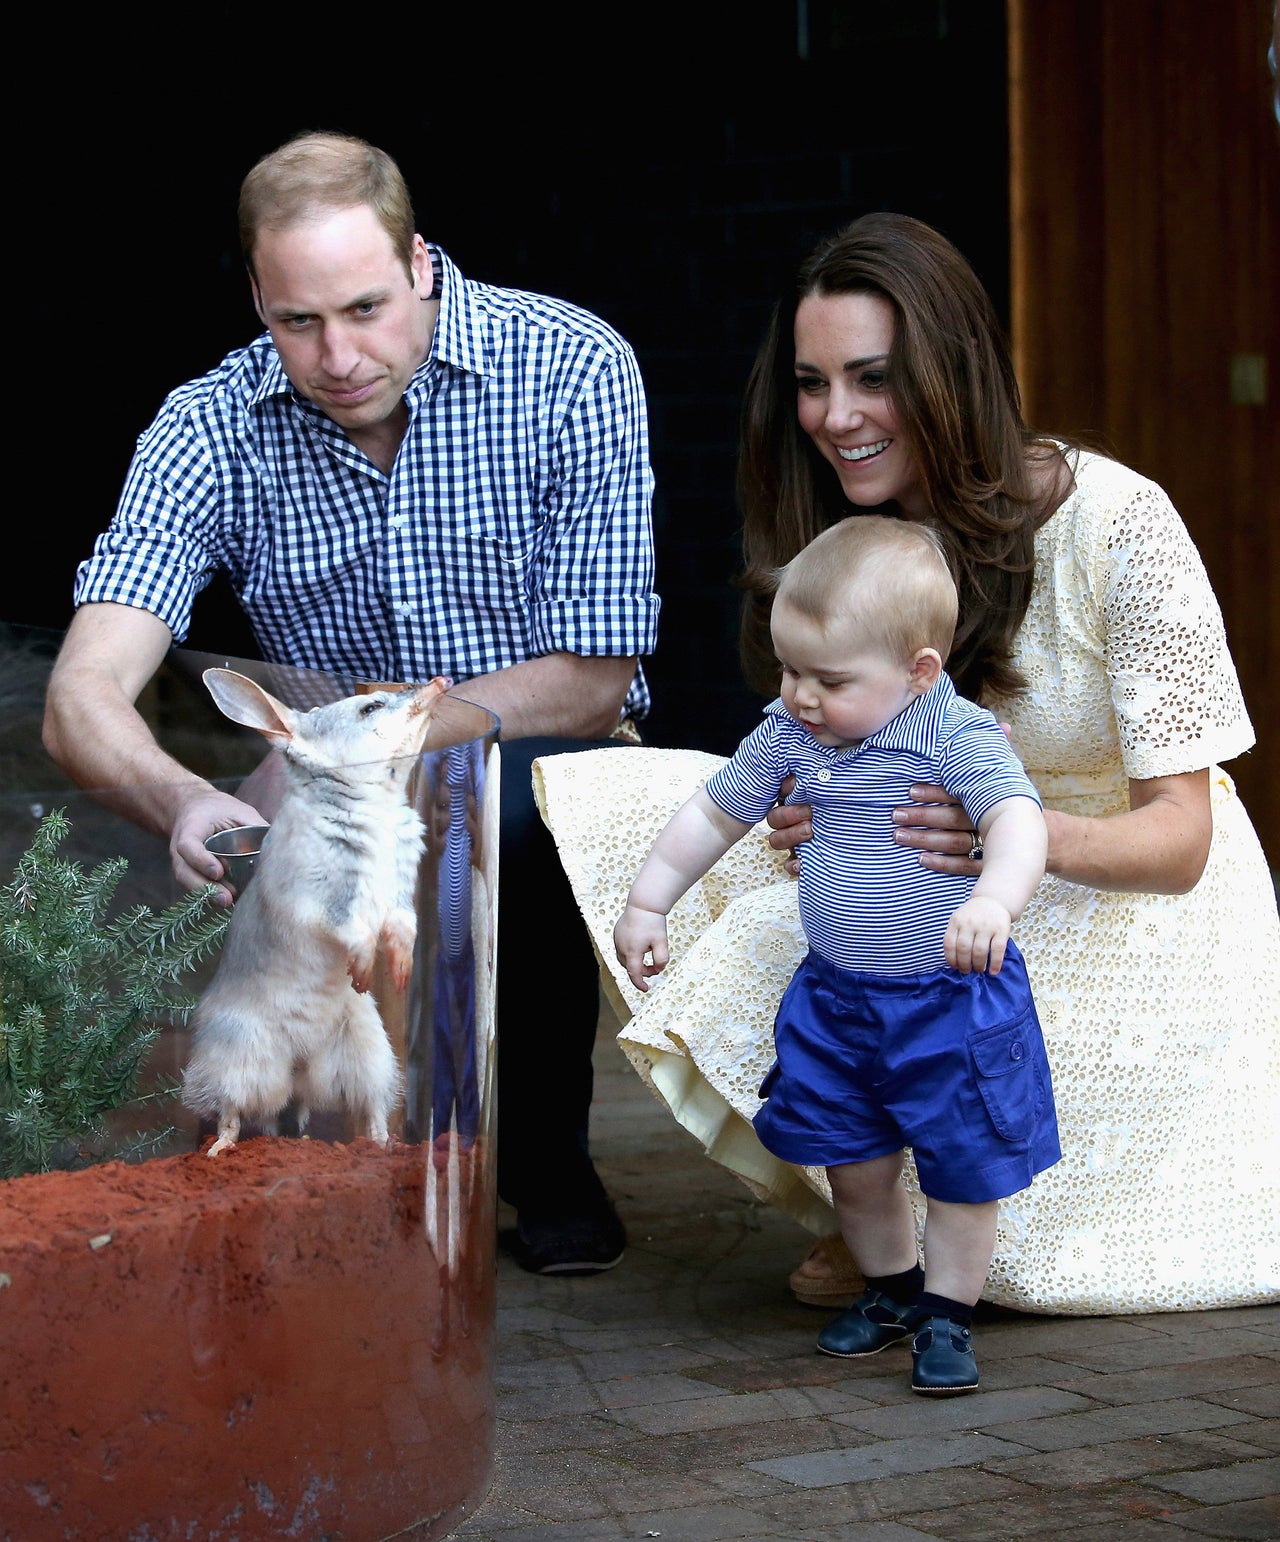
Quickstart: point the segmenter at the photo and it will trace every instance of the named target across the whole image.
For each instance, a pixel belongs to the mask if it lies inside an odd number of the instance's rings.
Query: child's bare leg
[[[970,1332],[973,1310],[985,1284],[995,1243],[998,1204],[994,1201],[971,1204],[942,1202],[929,1197],[924,1238],[925,1286],[916,1303],[918,1329],[913,1341],[912,1390],[930,1395],[953,1395],[975,1390],[980,1380]]]
[[[820,1332],[816,1346],[820,1351],[845,1358],[858,1358],[877,1353],[911,1334],[913,1306],[925,1278],[918,1262],[914,1214],[901,1180],[903,1155],[899,1152],[886,1157],[828,1168],[834,1205],[847,1246],[866,1277],[867,1291]]]
[[[995,1244],[998,1208],[996,1201],[973,1204],[943,1202],[928,1198],[924,1235],[926,1289],[930,1294],[972,1306],[976,1304],[985,1285]]]
[[[880,1158],[827,1168],[835,1212],[848,1249],[865,1276],[892,1275],[912,1268],[918,1261],[914,1215],[902,1180],[903,1152]]]

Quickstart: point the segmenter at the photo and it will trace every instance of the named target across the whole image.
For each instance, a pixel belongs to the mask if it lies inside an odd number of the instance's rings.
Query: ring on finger
[[[984,845],[978,831],[970,830],[972,844],[968,854],[968,859],[972,861],[982,861],[984,853]]]

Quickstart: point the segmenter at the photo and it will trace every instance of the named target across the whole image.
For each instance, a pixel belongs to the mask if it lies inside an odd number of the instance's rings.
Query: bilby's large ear
[[[296,714],[254,681],[232,670],[214,667],[204,670],[202,678],[219,709],[230,719],[258,731],[270,741],[284,743],[292,742],[296,727]]]

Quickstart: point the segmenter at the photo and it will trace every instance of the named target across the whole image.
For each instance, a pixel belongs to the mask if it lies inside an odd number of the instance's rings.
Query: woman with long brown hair
[[[1045,803],[1049,871],[1014,933],[1027,961],[1052,1066],[1064,1160],[1005,1202],[985,1299],[1009,1306],[1080,1313],[1183,1309],[1271,1300],[1280,1294],[1274,1172],[1264,1114],[1280,1091],[1280,929],[1271,877],[1252,826],[1220,764],[1249,749],[1254,739],[1210,581],[1184,524],[1161,488],[1114,459],[1025,424],[1007,346],[985,291],[962,255],[936,231],[904,215],[868,214],[821,243],[800,267],[794,293],[777,307],[745,393],[738,488],[744,528],[742,667],[764,697],[777,695],[778,670],[767,643],[772,572],[831,522],[872,511],[931,524],[943,538],[960,588],[960,617],[949,669],[958,690],[996,711]],[[749,1124],[770,1059],[772,1011],[803,946],[783,864],[810,834],[802,809],[775,809],[748,860],[710,874],[671,932],[673,964],[647,997],[612,976],[627,1022],[619,1038],[638,1070],[716,1159],[824,1238],[835,1230],[823,1174],[774,1162],[753,1139]],[[610,927],[654,829],[717,758],[655,749],[626,767],[540,762],[542,806],[606,964]],[[944,788],[918,787],[883,833],[940,872],[975,872],[981,847]],[[857,1283],[830,1238],[793,1278],[807,1300],[853,1293]]]

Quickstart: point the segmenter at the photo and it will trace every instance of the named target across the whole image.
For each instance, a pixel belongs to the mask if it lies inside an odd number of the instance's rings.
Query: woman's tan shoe
[[[834,1233],[819,1239],[801,1264],[789,1277],[789,1283],[795,1297],[803,1304],[832,1309],[848,1308],[865,1287],[865,1280],[851,1256],[840,1234]]]

